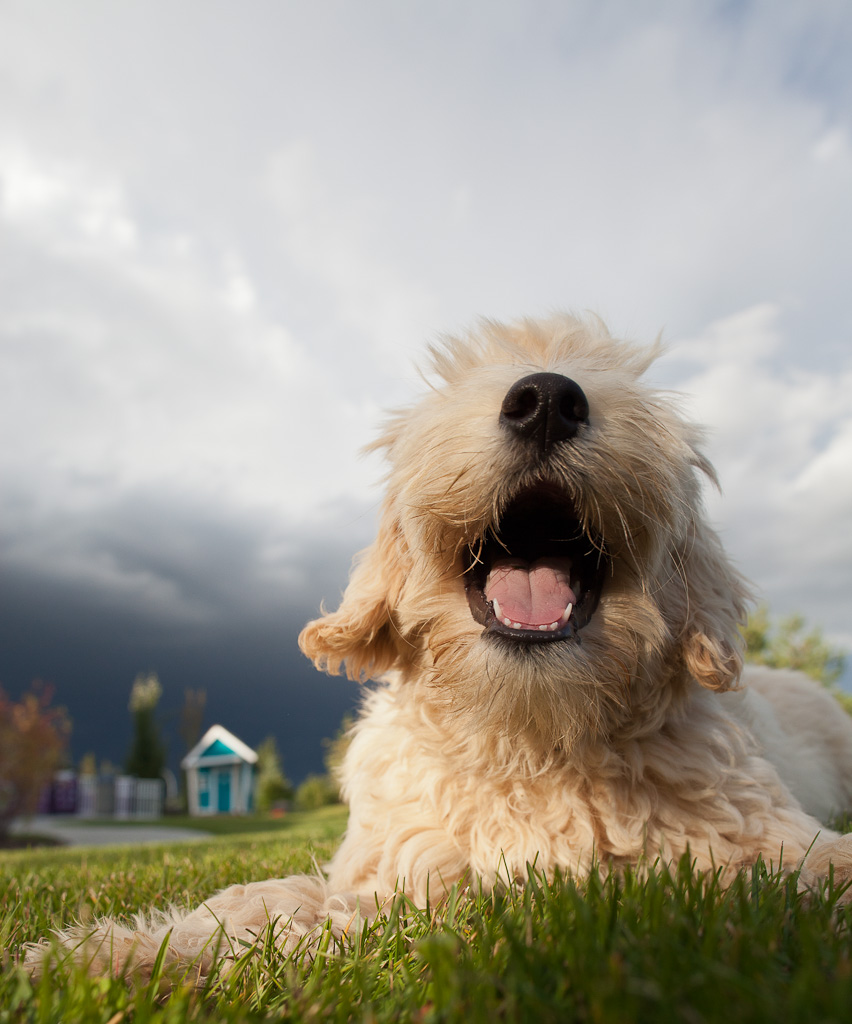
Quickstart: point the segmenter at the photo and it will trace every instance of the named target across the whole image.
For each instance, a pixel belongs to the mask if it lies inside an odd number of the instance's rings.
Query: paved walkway
[[[12,823],[11,831],[49,836],[59,840],[65,845],[80,846],[132,845],[173,842],[198,841],[209,837],[211,833],[190,829],[164,826],[157,824],[114,824],[106,821],[96,824],[85,824],[73,816],[36,816],[28,820],[18,820]]]

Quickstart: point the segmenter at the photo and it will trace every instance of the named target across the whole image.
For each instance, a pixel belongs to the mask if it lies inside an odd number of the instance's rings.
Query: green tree
[[[258,776],[257,789],[257,807],[260,812],[268,812],[275,802],[287,799],[291,796],[293,791],[290,783],[283,772],[281,761],[274,736],[269,736],[260,743],[257,749],[258,760],[257,765]]]
[[[808,628],[804,617],[797,613],[785,617],[773,624],[767,607],[763,605],[751,613],[742,631],[746,645],[746,660],[776,668],[789,668],[804,672],[828,688],[844,707],[852,713],[852,696],[839,689],[836,684],[845,669],[845,655],[840,649],[832,647],[825,639],[822,631],[819,627]]]
[[[71,725],[64,708],[50,708],[51,691],[36,683],[30,692],[24,694],[18,702],[12,701],[0,687],[0,841],[6,834],[13,818],[34,813],[42,790],[64,759]]]
[[[132,686],[129,706],[134,718],[134,734],[130,750],[124,767],[128,774],[141,778],[159,778],[165,766],[166,754],[155,712],[163,689],[155,672],[138,674]]]
[[[323,739],[325,774],[310,774],[299,786],[295,795],[296,804],[299,809],[308,810],[340,802],[340,772],[344,757],[351,741],[351,731],[354,720],[353,715],[347,711],[344,715],[335,737],[331,739]]]

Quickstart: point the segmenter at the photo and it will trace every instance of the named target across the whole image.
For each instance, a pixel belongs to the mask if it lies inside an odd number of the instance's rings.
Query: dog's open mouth
[[[489,633],[526,643],[578,639],[579,632],[589,621],[598,603],[604,579],[607,559],[602,542],[584,532],[573,504],[565,495],[548,487],[537,487],[521,494],[504,510],[496,531],[490,531],[481,543],[469,547],[465,586],[467,598],[473,618]]]

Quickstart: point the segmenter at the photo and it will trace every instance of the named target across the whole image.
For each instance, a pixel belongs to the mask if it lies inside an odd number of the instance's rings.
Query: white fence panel
[[[116,776],[115,781],[115,817],[118,819],[124,819],[133,816],[133,808],[136,785],[137,781],[134,777],[128,776]]]
[[[106,777],[82,776],[78,778],[76,814],[84,818],[159,818],[164,814],[164,779],[139,779],[129,776]]]
[[[158,818],[162,816],[163,808],[163,781],[159,779],[137,779],[134,806],[134,817],[141,818]]]
[[[78,796],[77,815],[86,818],[93,818],[97,815],[99,779],[93,775],[85,775],[78,778]]]

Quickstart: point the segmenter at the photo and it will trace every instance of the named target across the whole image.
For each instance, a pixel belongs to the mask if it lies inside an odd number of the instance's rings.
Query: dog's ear
[[[333,675],[339,675],[343,667],[350,678],[358,680],[377,677],[395,667],[402,654],[411,650],[400,634],[394,615],[405,581],[408,562],[407,549],[398,523],[387,506],[375,542],[356,556],[350,580],[338,609],[308,623],[299,636],[300,649],[313,661],[317,668]]]
[[[730,562],[717,535],[705,524],[700,524],[687,551],[681,553],[676,571],[682,585],[682,596],[679,602],[680,640],[684,662],[689,673],[704,687],[720,692],[737,687],[742,669],[744,643],[739,627],[745,620],[749,591],[742,577]]]

